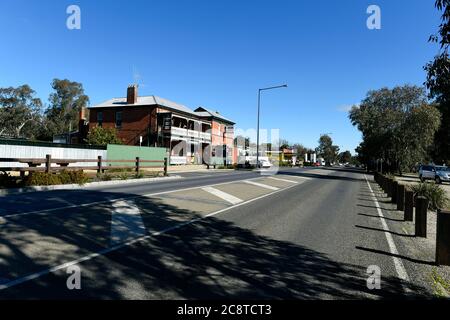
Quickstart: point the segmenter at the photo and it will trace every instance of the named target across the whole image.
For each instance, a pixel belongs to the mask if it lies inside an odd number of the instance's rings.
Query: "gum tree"
[[[431,36],[429,40],[431,42],[438,43],[440,47],[439,53],[435,56],[434,60],[428,63],[424,68],[427,73],[427,79],[425,83],[429,91],[429,97],[435,100],[442,117],[442,124],[439,130],[436,134],[433,149],[433,156],[437,162],[450,162],[450,59],[449,55],[450,35],[450,0],[436,0],[435,5],[438,10],[443,12],[441,18],[441,23],[437,34]]]
[[[392,89],[384,88],[379,90],[369,91],[366,97],[359,106],[354,106],[349,113],[349,117],[352,123],[362,132],[363,140],[357,150],[360,160],[368,164],[379,159],[383,159],[385,171],[397,171],[401,173],[405,170],[410,170],[416,163],[427,161],[427,150],[433,142],[434,136],[440,125],[440,114],[436,106],[428,104],[424,88],[406,85],[396,87]]]

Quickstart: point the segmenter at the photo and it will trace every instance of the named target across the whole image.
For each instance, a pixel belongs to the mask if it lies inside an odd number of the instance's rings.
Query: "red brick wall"
[[[139,136],[142,135],[146,139],[148,135],[148,128],[151,122],[151,114],[154,114],[154,108],[150,107],[136,106],[137,107],[129,106],[121,108],[104,108],[92,109],[90,110],[89,129],[97,126],[97,112],[103,112],[103,122],[102,126],[105,128],[115,128],[115,112],[122,110],[122,128],[116,128],[118,136],[123,142],[124,144],[131,145],[139,145]],[[153,124],[155,124],[155,120],[152,120]]]

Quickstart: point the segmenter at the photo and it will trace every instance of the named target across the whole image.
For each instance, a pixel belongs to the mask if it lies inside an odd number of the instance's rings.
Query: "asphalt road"
[[[183,178],[163,182],[66,191],[38,192],[0,197],[0,298],[107,299],[212,299],[217,298],[324,299],[397,298],[426,296],[427,292],[411,275],[405,280],[392,249],[372,198],[373,193],[364,173],[355,171],[306,169],[283,169],[274,177],[248,171],[183,174]],[[81,269],[81,290],[68,290],[66,283],[68,277],[67,268],[74,265]],[[367,289],[368,266],[377,266],[381,272],[381,289]]]

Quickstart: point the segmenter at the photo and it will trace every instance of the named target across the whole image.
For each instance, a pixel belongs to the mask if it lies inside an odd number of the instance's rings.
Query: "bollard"
[[[398,184],[397,189],[397,210],[402,211],[404,210],[405,194],[405,186],[400,184]]]
[[[450,265],[450,232],[449,234],[450,226],[450,211],[438,210],[437,217],[437,223],[436,246],[436,263],[439,265]]]
[[[390,197],[392,196],[392,188],[393,180],[390,178],[388,178],[387,183],[387,196]]]
[[[429,201],[424,197],[420,196],[416,198],[416,206],[415,227],[415,235],[418,237],[425,237],[426,239],[427,233],[427,213]]]
[[[413,221],[414,200],[414,195],[413,191],[407,190],[405,192],[405,196],[404,215],[404,220],[407,221]]]
[[[391,188],[391,202],[393,203],[397,203],[397,192],[398,182],[394,180],[392,183]]]

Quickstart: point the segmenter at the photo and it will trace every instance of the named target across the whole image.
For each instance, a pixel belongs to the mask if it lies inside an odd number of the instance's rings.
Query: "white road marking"
[[[45,209],[33,211],[12,214],[1,216],[0,217],[5,219],[10,218],[35,214],[40,215],[44,215],[48,213],[60,210],[67,209],[82,207],[87,207],[87,206],[103,204],[109,203],[113,200],[127,200],[140,198],[145,197],[150,197],[167,194],[178,192],[187,191],[201,188],[210,186],[214,186],[225,185],[240,182],[243,180],[235,180],[221,183],[217,183],[203,186],[198,186],[178,189],[147,194],[141,195],[135,195],[131,196],[105,200],[73,205],[54,208]],[[256,179],[260,179],[260,177],[257,177],[252,179],[252,180]]]
[[[242,202],[244,201],[230,194],[224,192],[215,188],[211,187],[204,187],[201,189],[220,198],[234,205],[235,204],[237,204]]]
[[[263,188],[265,188],[271,190],[279,190],[279,188],[271,186],[264,184],[259,183],[254,181],[249,180],[246,180],[242,181],[242,182],[253,185]]]
[[[396,246],[391,234],[388,226],[384,218],[381,208],[369,182],[366,175],[364,175],[366,181],[368,186],[371,193],[371,197],[377,209],[377,211],[381,221],[391,254],[396,255],[392,257],[396,271],[400,279],[404,280],[409,282],[409,277],[401,259],[397,257],[399,253]]]
[[[136,205],[133,200],[119,200],[117,201],[113,201],[111,205],[113,207],[111,221],[111,245],[113,246],[126,241],[130,239],[135,238],[142,236],[146,234],[146,229],[141,216],[141,211]]]
[[[296,181],[289,180],[287,179],[277,178],[270,176],[267,178],[274,180],[285,182],[297,184],[299,183]]]
[[[282,189],[280,189],[246,201],[211,213],[205,216],[187,221],[160,231],[151,233],[151,234],[122,243],[85,256],[53,267],[15,279],[0,285],[0,291],[43,276],[69,267],[107,254],[120,249],[148,239],[151,237],[156,236],[178,229],[182,227],[222,213],[227,211],[253,202],[272,195],[289,189],[297,185],[293,185]]]

